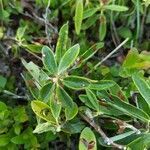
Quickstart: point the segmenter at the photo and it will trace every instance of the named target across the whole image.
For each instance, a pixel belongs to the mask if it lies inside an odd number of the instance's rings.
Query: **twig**
[[[15,43],[20,47],[21,47],[28,52],[38,59],[41,60],[42,60],[41,57],[40,57],[34,53],[29,50],[28,51],[26,45],[23,45],[22,42],[20,46],[20,44],[18,40],[17,40],[13,37],[7,37],[2,40],[7,40],[5,41],[9,40]]]
[[[80,112],[81,117],[87,122],[101,135],[104,140],[104,142],[108,145],[112,145],[112,146],[117,148],[120,149],[124,149],[127,148],[123,145],[122,145],[115,143],[108,137],[107,136],[103,131],[100,126],[95,123],[94,120],[85,115],[84,115],[81,113]]]
[[[123,127],[124,128],[128,128],[132,130],[137,134],[140,134],[142,132],[140,130],[129,124],[124,121],[117,119],[118,120],[114,120],[111,122],[118,124],[118,126],[122,128]]]
[[[42,26],[45,26],[45,20],[42,18],[38,16],[34,12],[32,12],[32,15],[27,12],[26,13],[20,13],[26,17],[28,17],[38,23],[38,24],[41,24]],[[46,23],[48,27],[49,26],[57,34],[57,29],[49,22]],[[33,16],[32,15],[33,15]]]
[[[31,14],[30,14],[27,12],[23,13],[19,13],[26,17],[28,17],[33,20],[39,24],[42,24],[40,25],[45,26],[45,19],[42,18],[37,15],[36,16],[36,12],[35,14],[32,9],[28,7],[30,13],[31,11]],[[46,24],[56,33],[57,33],[57,29],[49,22],[47,20]],[[8,4],[13,8],[15,8],[15,6],[10,3]],[[46,8],[47,10],[50,5],[50,2],[48,2],[48,7]],[[0,0],[1,3],[2,0]]]
[[[57,29],[48,21],[46,22],[47,26],[48,26],[52,29],[53,29],[54,32],[57,33]],[[43,22],[44,24],[45,20],[42,18],[41,18],[38,16],[33,12],[34,13],[32,13],[34,17],[38,19],[38,20]]]
[[[29,50],[28,50],[24,47],[23,47],[25,50],[31,54],[38,59],[42,61],[42,58],[37,55]]]
[[[130,38],[126,38],[123,42],[110,53],[103,59],[98,63],[94,66],[94,70],[95,69],[99,66],[111,56],[125,44],[129,39]],[[93,71],[91,70],[88,72],[87,72],[86,76],[87,75]]]
[[[27,99],[27,97],[25,96],[20,96],[13,93],[9,91],[5,90],[2,92],[8,95],[12,96],[12,98],[17,99]]]

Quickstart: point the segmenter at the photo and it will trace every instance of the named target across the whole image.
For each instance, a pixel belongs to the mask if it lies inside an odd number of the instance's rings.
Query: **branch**
[[[80,116],[87,122],[101,135],[104,140],[104,141],[107,145],[111,145],[116,148],[120,149],[124,149],[127,148],[123,145],[122,145],[115,143],[108,137],[107,136],[103,131],[99,125],[97,125],[93,119],[88,117],[87,115],[84,115],[80,113]]]
[[[20,47],[21,47],[28,52],[38,59],[41,60],[42,60],[41,57],[40,57],[31,51],[27,49],[26,45],[21,44],[23,43],[20,44],[18,40],[13,37],[7,37],[2,40],[7,41],[11,41],[11,42],[16,44]]]
[[[38,16],[33,12],[32,11],[32,15],[27,12],[25,13],[20,13],[26,17],[28,17],[33,20],[37,23],[43,25],[41,26],[45,26],[45,20],[42,18]],[[50,22],[46,22],[47,26],[49,26],[57,35],[57,30]]]
[[[135,131],[136,134],[140,134],[142,132],[140,130],[129,124],[124,121],[117,119],[118,120],[114,120],[111,122],[116,123],[120,128],[124,127],[122,128],[128,128],[134,131]]]
[[[95,69],[99,66],[110,57],[118,50],[130,39],[128,38],[127,38],[119,45],[117,46],[119,47],[117,47],[103,59],[98,63],[94,66],[94,70]],[[85,74],[87,75],[93,71],[91,69],[90,71]]]

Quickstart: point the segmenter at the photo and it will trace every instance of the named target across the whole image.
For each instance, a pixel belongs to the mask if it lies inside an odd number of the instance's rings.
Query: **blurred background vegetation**
[[[32,149],[56,149],[60,150],[65,149],[77,149],[79,134],[54,134],[50,131],[46,133],[38,134],[34,134],[33,131],[36,125],[36,118],[31,109],[30,102],[32,98],[27,89],[21,75],[24,71],[20,58],[24,58],[28,61],[32,61],[41,66],[40,56],[42,46],[47,45],[53,50],[55,49],[57,40],[59,35],[59,30],[64,24],[68,22],[69,28],[69,34],[68,47],[76,43],[80,43],[80,56],[92,47],[92,51],[87,51],[89,52],[88,56],[93,56],[84,65],[84,67],[78,69],[73,73],[76,75],[83,75],[90,71],[92,72],[87,75],[92,79],[107,79],[116,81],[120,86],[127,98],[131,99],[131,94],[130,92],[135,90],[135,87],[131,81],[130,76],[135,70],[140,70],[150,85],[150,79],[148,78],[150,73],[150,5],[150,0],[82,0],[83,8],[79,1],[75,0],[0,0],[0,102],[0,150]],[[128,40],[117,52],[95,69],[95,65],[101,61],[127,38]],[[106,125],[104,129],[109,135],[113,136],[113,132],[117,130],[115,126],[110,127]],[[80,133],[84,126],[82,121],[76,128],[78,128],[77,133]],[[100,49],[95,46],[100,43],[103,45]],[[101,120],[102,125],[108,119]],[[129,143],[132,141],[127,139],[124,143]],[[84,14],[77,13],[83,9],[83,13]],[[98,146],[103,149],[108,149],[103,146]],[[142,126],[140,123],[135,126]],[[132,140],[136,139],[135,137],[131,137]],[[133,48],[133,52],[129,50]]]

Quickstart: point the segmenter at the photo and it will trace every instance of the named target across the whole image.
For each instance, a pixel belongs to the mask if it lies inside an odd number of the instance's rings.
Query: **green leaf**
[[[101,15],[100,17],[100,21],[99,32],[99,37],[100,41],[103,41],[106,35],[107,26],[106,22],[106,18],[105,15]]]
[[[15,114],[13,114],[14,116],[14,120],[18,123],[22,123],[28,121],[28,116],[27,115],[24,107],[19,107],[15,108],[15,109],[13,113]]]
[[[71,107],[66,107],[65,112],[66,120],[70,120],[74,118],[77,114],[78,112],[78,108],[77,104],[73,102]]]
[[[1,8],[0,11],[1,20],[4,21],[8,20],[7,21],[9,20],[10,12],[7,11]]]
[[[66,133],[72,134],[81,133],[81,132],[85,126],[84,122],[81,121],[80,118],[76,118],[68,122],[64,122],[66,123],[64,124],[63,125],[62,131]]]
[[[124,114],[118,110],[117,109],[112,107],[106,103],[99,101],[99,114],[102,113],[100,114],[105,114],[111,116],[112,116],[113,113],[113,116],[119,116]],[[92,103],[87,96],[87,95],[82,94],[78,96],[80,97],[79,98],[85,105],[94,110],[97,110],[93,105]],[[104,97],[100,98],[101,99]]]
[[[73,101],[72,99],[62,87],[58,86],[56,90],[57,96],[58,96],[58,100],[63,104],[61,105],[65,108],[66,107],[72,107]]]
[[[27,28],[27,26],[23,27],[19,27],[17,30],[16,37],[19,41],[20,40],[22,39]]]
[[[85,11],[84,11],[83,15],[83,19],[85,19],[92,16],[93,15],[101,8],[98,7],[96,8],[92,8],[88,9]]]
[[[110,80],[102,80],[100,81],[94,82],[90,84],[88,88],[90,89],[97,90],[103,90],[108,89],[115,85],[115,82]]]
[[[77,2],[76,0],[76,4],[75,17],[75,30],[77,34],[80,34],[81,27],[82,23],[83,15],[83,0],[78,0]]]
[[[7,109],[7,105],[4,103],[0,101],[0,112],[8,110]]]
[[[51,84],[53,83],[49,83],[47,84],[41,88],[40,93],[40,99],[43,99],[41,100],[47,103],[50,99],[50,96],[53,91],[54,90],[51,90],[53,85]]]
[[[100,110],[99,103],[95,95],[91,90],[87,89],[86,88],[86,93],[88,98],[92,104],[96,109],[99,113]]]
[[[124,92],[118,84],[114,82],[115,84],[112,89],[111,87],[109,90],[112,95],[116,95],[118,97],[122,100],[128,102],[128,100],[125,94],[124,93]]]
[[[72,99],[62,87],[57,87],[56,93],[57,93],[58,100],[62,103],[62,105],[65,109],[65,115],[67,120],[70,120],[74,118],[78,112],[78,110],[77,106],[73,101]]]
[[[50,100],[50,106],[53,117],[56,119],[56,120],[58,124],[58,119],[60,115],[61,110],[62,106],[61,108],[61,103],[57,98],[56,100],[56,96],[55,93],[52,93]]]
[[[22,129],[22,125],[20,124],[14,124],[14,131],[16,135],[19,135],[20,134]]]
[[[40,71],[38,66],[32,62],[27,63],[23,58],[22,61],[22,62],[24,66],[35,80],[38,82],[39,78]]]
[[[48,131],[50,132],[48,132],[44,135],[47,135],[45,137],[45,141],[48,142],[53,141],[59,136],[55,133],[57,132]]]
[[[131,30],[127,27],[122,27],[118,29],[117,32],[120,36],[126,39],[127,38],[132,38],[132,34]]]
[[[148,150],[150,147],[150,134],[148,133],[149,134],[144,134],[140,137],[128,144],[127,147],[131,148],[131,150]]]
[[[94,55],[97,51],[103,47],[104,47],[104,43],[102,42],[98,42],[100,43],[97,43],[92,46],[84,53],[80,56],[81,58],[80,62],[81,61],[80,65],[81,64],[84,63],[86,61]]]
[[[139,59],[138,54],[138,50],[136,48],[132,48],[128,53],[126,57],[126,58],[123,63],[123,67],[130,68],[135,65],[135,64]]]
[[[79,150],[89,150],[89,148],[92,150],[97,150],[97,144],[95,136],[92,130],[88,127],[85,127],[87,128],[83,128],[85,129],[81,132],[79,144]]]
[[[50,83],[49,79],[50,81],[49,75],[46,73],[41,69],[40,68],[39,81],[39,82],[42,87],[45,86],[49,81]]]
[[[58,69],[58,73],[60,74],[67,70],[74,62],[76,59],[79,53],[80,48],[79,45],[79,44],[77,44],[75,45],[68,50],[61,59],[60,62]]]
[[[118,141],[127,137],[128,137],[133,134],[137,132],[135,131],[129,131],[112,137],[110,138],[113,142]]]
[[[38,99],[39,95],[39,91],[40,92],[38,88],[36,88],[36,84],[33,82],[34,83],[31,82],[32,85],[27,84],[27,88],[28,87],[31,94],[32,94],[33,98]]]
[[[150,106],[150,87],[146,82],[140,75],[136,73],[137,74],[133,74],[132,77],[133,80],[138,90],[142,96],[149,106]]]
[[[85,102],[86,107],[87,105],[88,107],[93,109],[94,111],[95,109],[95,108],[92,103],[87,96],[88,95],[81,94],[80,96],[79,94],[79,98],[84,104]]]
[[[53,131],[54,133],[55,129],[54,126],[53,126],[48,122],[44,123],[41,123],[37,125],[33,132],[34,133],[38,133],[39,134],[44,132]]]
[[[6,78],[0,75],[0,89],[5,87],[7,80]]]
[[[68,38],[68,23],[64,24],[61,28],[59,32],[59,36],[56,47],[56,60],[59,64],[60,60],[66,51],[67,44]]]
[[[9,135],[5,134],[1,134],[3,135],[0,135],[0,146],[5,146],[10,142],[10,138]]]
[[[149,62],[150,54],[148,53],[143,54],[141,53],[139,54],[138,50],[136,48],[132,48],[128,53],[126,57],[122,66],[122,70],[121,75],[124,77],[132,76],[132,74],[136,72],[140,69],[149,69],[150,65],[150,60]]]
[[[30,92],[35,99],[38,99],[39,95],[39,92],[41,91],[39,91],[41,88],[39,84],[40,83],[38,83],[34,80],[33,79],[31,76],[32,75],[26,74],[21,77],[23,77],[27,87],[29,88]]]
[[[57,73],[57,66],[56,61],[54,55],[54,54],[50,48],[46,46],[45,45],[42,49],[42,54],[43,58],[42,56],[43,63],[45,67],[49,72],[49,73],[54,75],[55,74]]]
[[[95,23],[97,20],[98,18],[99,20],[99,15],[94,14],[93,16],[88,18],[85,22],[84,24],[83,22],[82,29],[82,30],[86,30],[87,29],[93,25],[95,25]]]
[[[124,113],[117,109],[108,104],[108,106],[106,102],[106,101],[110,101],[109,95],[111,94],[107,91],[103,91],[105,90],[101,91],[97,91],[97,95],[98,99],[103,100],[101,104],[101,100],[100,103],[100,107],[101,111],[105,114],[108,114],[109,116],[113,116],[111,115],[115,116],[119,116],[124,115]],[[112,89],[114,88],[109,88]]]
[[[11,139],[12,144],[13,143],[16,144],[24,144],[25,143],[27,139],[25,139],[24,140],[23,135],[19,135],[14,137]]]
[[[56,121],[52,115],[52,113],[50,107],[46,104],[40,101],[36,100],[35,100],[31,102],[31,105],[32,109],[37,116],[47,121],[47,122],[55,124],[56,122]]]
[[[96,94],[99,100],[100,99],[105,99],[105,101],[109,101],[111,99],[109,97],[110,93],[106,90],[100,90],[102,91],[97,91]]]
[[[144,99],[141,95],[138,95],[137,98],[138,107],[148,114],[150,117],[150,106]]]
[[[150,117],[143,111],[130,104],[119,99],[118,97],[111,95],[111,101],[108,102],[110,105],[121,111],[130,116],[134,118],[140,119],[141,121],[148,122],[150,121]]]
[[[139,56],[140,58],[141,59],[146,61],[150,61],[150,53],[145,51],[142,51]]]
[[[88,87],[90,83],[90,80],[87,78],[76,76],[69,76],[63,79],[63,84],[68,87],[76,90],[84,89]]]
[[[30,51],[36,53],[41,53],[41,48],[42,50],[43,45],[33,44],[28,44],[24,46],[26,48]]]
[[[15,136],[11,139],[11,142],[15,144],[15,145],[18,144],[22,144],[26,145],[27,143],[28,147],[30,145],[31,146],[35,145],[33,146],[37,146],[38,145],[37,138],[33,135],[32,130],[33,129],[29,127],[22,132],[24,133],[19,134],[21,135]]]
[[[119,11],[120,12],[129,10],[127,9],[129,8],[125,6],[115,5],[104,5],[103,7],[104,9],[108,9],[114,11]]]

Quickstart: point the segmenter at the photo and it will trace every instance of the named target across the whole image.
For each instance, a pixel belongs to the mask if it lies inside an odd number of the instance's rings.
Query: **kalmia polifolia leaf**
[[[83,18],[83,0],[77,0],[76,3],[75,17],[75,29],[77,34],[80,34],[81,27]]]
[[[79,44],[77,44],[75,45],[68,50],[66,52],[61,59],[58,67],[58,74],[60,74],[67,70],[75,61],[79,53],[80,49],[80,48]]]
[[[62,57],[66,51],[67,44],[68,40],[68,23],[64,24],[61,28],[59,32],[59,36],[56,47],[56,53],[55,51],[56,55],[56,61],[59,63]]]
[[[49,73],[53,75],[57,73],[57,66],[54,54],[52,50],[47,46],[44,46],[42,49],[42,60],[45,67],[48,71]]]

